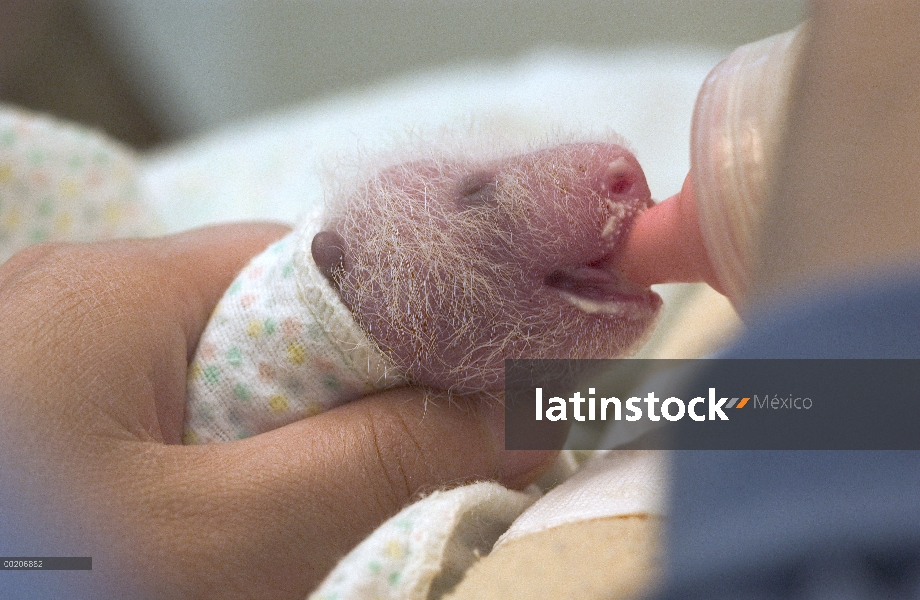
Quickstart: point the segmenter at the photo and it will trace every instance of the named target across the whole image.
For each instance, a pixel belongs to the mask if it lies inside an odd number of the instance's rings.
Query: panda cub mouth
[[[609,214],[599,238],[612,242],[612,247],[604,255],[579,264],[562,266],[545,275],[543,284],[555,290],[567,301],[583,312],[590,314],[604,314],[628,316],[643,318],[658,310],[662,303],[660,297],[647,286],[629,280],[613,267],[618,250],[639,214],[654,204],[650,197],[627,203],[608,200],[607,205]],[[621,159],[611,164],[620,185],[627,179],[622,172],[626,167],[625,160]]]
[[[661,303],[661,298],[648,287],[629,281],[607,265],[607,258],[590,263],[559,268],[549,273],[544,279],[544,285],[559,292],[562,297],[581,311],[591,314],[612,314],[625,316],[643,314],[657,310]]]

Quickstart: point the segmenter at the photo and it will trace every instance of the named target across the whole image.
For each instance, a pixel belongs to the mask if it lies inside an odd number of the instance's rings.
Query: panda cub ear
[[[322,274],[331,282],[337,285],[337,279],[344,271],[346,267],[346,244],[344,238],[337,233],[329,231],[322,231],[315,235],[311,244],[311,250],[312,258]]]

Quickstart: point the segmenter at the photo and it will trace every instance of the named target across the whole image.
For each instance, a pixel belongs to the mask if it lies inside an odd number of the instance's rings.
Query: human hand
[[[475,479],[496,479],[512,487],[524,487],[546,469],[552,453],[503,451],[503,411],[492,402],[459,403],[435,397],[425,401],[426,390],[406,388],[368,397],[257,437],[230,443],[191,447],[180,445],[188,363],[212,309],[245,261],[287,231],[278,225],[227,225],[159,239],[33,247],[0,266],[0,328],[7,336],[0,350],[0,487],[5,491],[6,523],[27,523],[31,542],[44,555],[93,556],[93,572],[71,582],[92,597],[172,598],[304,597],[345,553],[383,521],[422,492]],[[0,532],[6,554],[17,547],[6,532]]]

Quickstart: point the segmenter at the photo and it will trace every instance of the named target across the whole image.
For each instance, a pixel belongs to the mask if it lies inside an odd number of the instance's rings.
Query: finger
[[[171,283],[170,290],[174,298],[178,316],[182,321],[185,327],[189,361],[192,356],[198,340],[214,308],[240,271],[250,259],[291,230],[288,226],[274,223],[237,223],[207,227],[156,240],[160,265],[168,271],[168,276],[163,279]]]
[[[321,576],[333,567],[336,556],[354,546],[380,523],[423,494],[477,480],[497,480],[511,487],[524,488],[548,468],[556,453],[532,451],[504,452],[503,419],[504,409],[492,399],[481,398],[449,399],[445,396],[433,396],[428,390],[395,390],[356,402],[278,430],[253,442],[259,445],[260,469],[282,470],[289,475],[282,488],[288,497],[317,499],[325,511],[308,506],[321,522],[337,524],[326,531],[315,529],[311,534],[324,536],[335,533],[342,545],[316,567],[315,573]],[[302,448],[303,452],[286,462],[280,458],[289,448]],[[278,460],[269,462],[266,457],[275,455]],[[326,468],[317,469],[317,460]]]
[[[31,248],[11,258],[0,270],[0,324],[9,341],[0,347],[0,364],[8,365],[15,379],[4,380],[5,392],[24,401],[6,408],[15,410],[25,430],[58,428],[54,439],[64,449],[70,441],[65,432],[80,438],[92,436],[179,441],[185,396],[185,374],[188,361],[211,311],[238,271],[251,257],[287,231],[287,227],[265,224],[239,224],[211,227],[164,238],[114,241],[94,244],[52,244]]]
[[[200,337],[215,307],[240,271],[249,260],[291,230],[287,226],[268,223],[237,223],[202,228],[156,240],[158,265],[162,273],[159,280],[167,283],[159,302],[170,312],[165,317],[166,321],[175,320],[183,333],[185,353],[181,364],[159,368],[159,385],[156,395],[156,406],[160,428],[167,443],[178,443],[181,435],[186,393],[186,380],[184,376],[177,378],[176,373],[184,375],[186,366],[192,359]]]
[[[161,556],[164,563],[143,565],[151,579],[166,571],[183,580],[189,597],[223,585],[259,597],[257,591],[271,590],[279,597],[304,597],[341,558],[386,519],[423,494],[476,480],[496,479],[521,488],[544,472],[554,455],[549,452],[503,453],[501,407],[481,399],[451,400],[418,388],[394,390],[346,404],[336,409],[248,439],[230,443],[191,447],[157,446],[157,452],[142,457],[146,464],[127,469],[122,489],[139,491],[138,503],[146,504],[145,514],[169,513],[181,517],[169,523],[170,530],[144,539],[170,546],[195,545],[195,561],[173,556],[166,548],[145,549],[141,556]],[[176,485],[157,489],[161,496],[151,496],[142,482],[130,478],[153,472]],[[233,548],[233,570],[227,570],[227,548]]]
[[[200,337],[215,307],[240,271],[250,260],[290,230],[287,226],[270,223],[235,223],[202,228],[149,241],[151,248],[144,247],[145,242],[126,255],[140,268],[146,268],[149,276],[161,286],[157,294],[149,293],[145,299],[156,304],[147,309],[151,314],[162,314],[162,324],[151,329],[167,332],[174,323],[181,330],[183,355],[153,366],[157,419],[162,437],[167,443],[179,443],[184,415],[186,392],[186,366],[192,359]],[[161,348],[152,347],[156,340],[152,340],[146,354],[151,357],[167,357],[175,347],[165,345]]]

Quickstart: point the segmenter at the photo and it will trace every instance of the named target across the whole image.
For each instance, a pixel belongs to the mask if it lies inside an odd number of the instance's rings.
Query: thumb
[[[258,253],[290,231],[289,226],[272,223],[233,223],[202,228],[150,241],[159,245],[162,255],[158,265],[169,270],[168,277],[161,278],[169,282],[174,289],[170,297],[181,304],[174,307],[185,328],[188,356],[190,360],[202,332],[214,308],[241,269]]]
[[[483,479],[498,480],[513,487],[524,487],[547,469],[554,452],[503,451],[503,436],[495,434],[503,428],[503,407],[484,397],[453,399],[421,388],[402,388],[370,396],[252,438],[217,446],[226,451],[219,462],[232,466],[237,481],[259,482],[248,489],[257,490],[237,513],[240,537],[254,543],[251,523],[267,523],[257,534],[277,537],[256,542],[257,547],[284,547],[295,569],[299,560],[306,589],[318,583],[340,558],[380,524],[420,495],[437,489]],[[252,559],[270,561],[255,567],[268,574],[291,572],[277,564],[277,554]],[[214,477],[227,477],[227,470],[212,471]]]
[[[233,498],[232,505],[220,507],[221,530],[227,540],[234,540],[238,561],[260,574],[270,589],[310,589],[334,566],[335,562],[384,521],[420,495],[442,487],[483,479],[498,480],[510,487],[524,488],[546,470],[555,452],[504,451],[504,409],[495,397],[450,397],[428,389],[402,388],[364,398],[249,439],[209,447],[205,452],[212,469],[195,468],[199,448],[187,448],[181,471],[198,480],[190,489],[215,490],[214,497]],[[249,255],[264,246],[266,233],[249,227],[242,229],[224,228],[201,230],[171,244],[171,251],[197,256],[196,261],[170,260],[163,263],[192,265],[189,275],[176,274],[179,285],[198,290],[184,311],[188,340],[195,344],[213,306]],[[236,255],[215,256],[201,248],[228,246],[226,239],[233,239]],[[285,548],[283,561],[270,549]],[[188,524],[188,530],[197,530],[199,523]],[[214,273],[206,282],[201,273]]]
[[[419,388],[402,388],[361,399],[272,431],[239,441],[198,446],[157,445],[131,458],[132,466],[120,469],[127,479],[120,486],[137,515],[170,515],[152,528],[143,521],[137,525],[146,534],[129,549],[117,535],[110,540],[115,554],[134,557],[130,570],[135,580],[155,588],[164,571],[170,573],[171,583],[183,597],[304,597],[333,568],[337,561],[384,521],[422,493],[478,479],[500,479],[520,487],[543,471],[552,455],[548,452],[525,452],[514,458],[498,449],[503,444],[495,434],[503,408],[482,398],[450,399]]]

